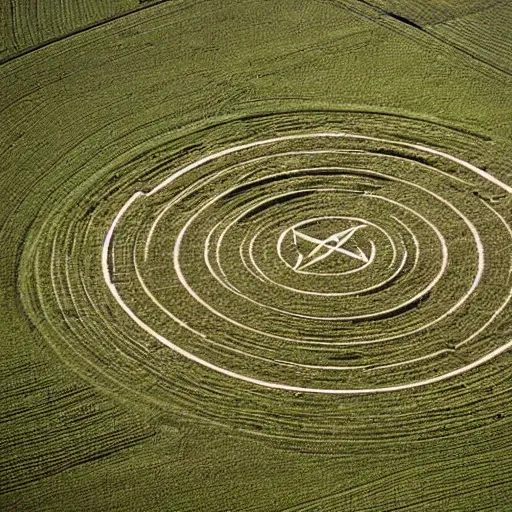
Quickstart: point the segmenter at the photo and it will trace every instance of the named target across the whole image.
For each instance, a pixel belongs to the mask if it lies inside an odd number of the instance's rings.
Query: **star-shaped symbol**
[[[334,234],[323,240],[316,238],[293,229],[294,242],[297,247],[298,239],[301,239],[316,245],[307,255],[303,255],[299,250],[299,258],[293,270],[302,270],[325,259],[334,253],[339,253],[349,257],[360,261],[364,263],[368,263],[369,259],[360,248],[356,246],[356,252],[347,249],[343,247],[353,236],[359,230],[367,226],[364,224],[359,225]]]

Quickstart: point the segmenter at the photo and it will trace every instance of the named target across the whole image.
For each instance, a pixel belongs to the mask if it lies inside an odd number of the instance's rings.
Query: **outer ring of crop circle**
[[[132,319],[137,325],[161,342],[183,356],[205,367],[232,378],[268,388],[288,391],[309,393],[347,395],[383,393],[415,388],[442,381],[464,373],[483,364],[509,349],[512,345],[512,340],[495,349],[471,363],[450,372],[424,380],[400,385],[375,388],[345,389],[310,388],[264,381],[234,372],[228,369],[219,367],[188,352],[166,339],[141,320],[126,304],[120,296],[111,278],[108,266],[108,254],[115,229],[121,218],[136,200],[144,196],[151,196],[187,172],[217,158],[245,149],[281,141],[323,137],[354,139],[384,143],[428,153],[447,159],[467,169],[492,183],[512,195],[512,188],[492,175],[468,162],[443,152],[417,144],[343,132],[328,132],[291,135],[261,140],[229,148],[207,156],[184,167],[162,182],[147,193],[139,191],[132,195],[115,217],[106,234],[102,249],[101,261],[104,280],[115,299],[121,307]],[[508,303],[512,298],[510,294],[505,302]]]

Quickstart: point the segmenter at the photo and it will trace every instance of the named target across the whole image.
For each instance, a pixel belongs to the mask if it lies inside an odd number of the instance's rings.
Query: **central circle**
[[[277,249],[278,255],[285,264],[294,271],[301,274],[332,276],[357,272],[367,267],[374,261],[376,254],[376,246],[371,233],[371,228],[378,229],[376,225],[362,219],[352,217],[334,216],[326,216],[312,218],[296,223],[284,231],[278,240]]]

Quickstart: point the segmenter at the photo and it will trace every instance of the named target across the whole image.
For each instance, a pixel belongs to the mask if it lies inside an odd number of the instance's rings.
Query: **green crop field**
[[[340,512],[512,511],[512,3],[498,0],[371,0],[46,1],[0,0],[0,216],[1,412],[0,503],[1,511]]]

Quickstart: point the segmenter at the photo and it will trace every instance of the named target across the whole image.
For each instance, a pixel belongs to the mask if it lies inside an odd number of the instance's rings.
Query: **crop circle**
[[[266,387],[302,392],[350,394],[392,391],[424,385],[460,374],[499,354],[500,349],[478,355],[469,364],[447,368],[420,380],[372,387],[318,387],[312,383],[297,385],[290,381],[268,380],[223,367],[175,344],[133,310],[114,283],[116,275],[108,264],[109,258],[115,260],[113,240],[125,217],[140,216],[137,203],[154,201],[157,206],[144,205],[144,213],[150,219],[143,228],[135,233],[130,251],[134,256],[132,273],[137,276],[146,316],[154,315],[154,309],[191,331],[207,344],[211,342],[247,365],[247,358],[254,358],[271,366],[311,369],[316,373],[329,372],[365,371],[369,366],[312,364],[306,358],[298,360],[278,359],[279,344],[301,344],[309,348],[320,345],[338,348],[337,358],[343,360],[345,347],[386,343],[388,347],[397,340],[412,336],[417,344],[419,334],[440,324],[443,329],[472,296],[484,278],[486,257],[481,234],[465,213],[437,192],[407,179],[361,167],[342,166],[344,153],[336,144],[340,139],[397,145],[455,161],[454,157],[423,146],[346,133],[315,133],[262,140],[224,150],[205,157],[181,169],[146,194],[138,191],[125,203],[109,229],[103,249],[104,277],[116,300],[135,322],[158,340],[189,359],[230,377]],[[465,346],[490,324],[494,315],[487,315],[444,347],[427,338],[427,350],[414,358],[402,358],[403,341],[394,359],[380,365],[377,358],[372,367],[375,371],[419,364],[423,373],[427,362]],[[370,226],[380,230],[390,241],[395,253],[392,261],[377,271],[392,275],[381,281],[372,273],[369,280],[333,277],[371,266],[380,247],[371,239],[371,252],[367,255],[357,246],[351,251],[344,246]],[[469,285],[445,302],[441,293],[454,287],[444,283],[448,278],[461,280],[458,272],[446,277],[450,261],[456,260],[442,231],[447,219],[460,225],[468,250],[474,256],[468,269]],[[276,273],[283,241],[292,231],[298,260],[286,277],[288,282],[307,267],[316,280],[296,279],[309,288],[307,300],[303,300],[299,289],[281,285],[267,275],[256,262],[258,253]],[[204,164],[220,160],[227,155],[234,155],[238,162],[225,167],[221,163],[203,184],[191,183],[190,190],[178,186],[178,178]],[[173,311],[174,293],[166,305],[164,296],[158,298],[162,280],[160,274],[150,280],[143,277],[154,265],[166,268],[164,280],[179,282],[175,293],[185,294],[186,310]],[[339,165],[296,168],[288,161],[297,155],[318,158],[317,149],[303,150],[302,142],[314,147],[318,140],[323,155],[334,155]],[[438,268],[432,275],[421,275],[422,254],[426,252],[427,240],[420,240],[424,229],[437,236],[437,247],[430,251],[423,267]],[[427,308],[428,314],[419,313],[416,306],[436,288],[440,289],[437,300],[444,308]],[[340,336],[331,322],[360,321],[364,327]],[[176,240],[172,249],[163,252],[155,239],[165,232],[172,232]],[[413,206],[423,202],[444,213],[431,222],[427,217],[429,213]],[[340,269],[324,273],[311,270],[329,258]],[[271,154],[284,142],[299,142],[299,149]],[[269,154],[262,158],[253,158],[243,153],[263,146]],[[376,223],[347,215],[365,211],[373,212]],[[399,185],[412,191],[407,201],[394,198]],[[364,321],[380,320],[378,333],[368,334]],[[265,231],[280,233],[276,243],[260,240]],[[456,162],[489,180],[494,178],[466,162]],[[326,233],[313,235],[304,233],[311,224],[322,227]],[[355,260],[363,265],[344,272],[344,260]],[[179,187],[181,197],[163,195],[171,185]],[[224,333],[231,331],[237,345],[223,344]],[[211,326],[218,322],[218,337],[212,334],[212,327],[201,327],[211,315]],[[175,219],[180,208],[190,213],[182,224]],[[144,262],[137,260],[137,243],[144,246]],[[496,307],[503,310],[511,297],[509,292]],[[503,218],[491,210],[504,231],[508,227]],[[211,292],[213,288],[226,299],[226,305],[217,306],[221,300]],[[299,240],[310,247],[309,253],[298,250]],[[204,194],[203,187],[214,188],[220,182],[220,190]],[[190,197],[199,204],[195,209],[185,206]],[[273,326],[289,324],[282,335]],[[318,171],[321,177],[314,186],[309,182]],[[335,221],[349,222],[340,232]],[[377,226],[379,221],[389,225],[389,232]],[[380,301],[366,301],[372,291]],[[252,177],[247,178],[247,168],[253,164]],[[387,191],[376,180],[389,182]],[[310,217],[328,210],[331,215]],[[400,246],[402,255],[396,257],[396,246]],[[260,320],[264,312],[270,317],[267,321]],[[409,292],[408,280],[416,283]],[[291,219],[304,219],[290,226]],[[232,269],[221,263],[225,257]],[[397,330],[396,319],[404,320]],[[200,274],[189,279],[188,272]],[[189,297],[199,306],[190,305]],[[218,283],[208,280],[211,274]]]
[[[407,126],[418,134],[418,141],[404,136],[402,126],[389,127],[389,119],[364,114],[306,114],[262,116],[268,127],[259,118],[224,123],[220,137],[218,128],[205,129],[152,146],[160,161],[143,173],[137,157],[113,162],[109,181],[96,180],[89,199],[71,199],[69,216],[47,215],[34,233],[24,262],[35,283],[28,309],[35,318],[43,314],[49,327],[81,358],[124,382],[135,379],[126,377],[134,364],[144,373],[147,386],[137,390],[148,396],[172,374],[177,396],[186,396],[191,387],[210,388],[222,398],[234,391],[246,401],[258,396],[259,404],[292,401],[307,395],[374,397],[424,389],[472,373],[510,348],[512,341],[500,336],[512,297],[510,278],[512,237],[510,212],[501,203],[510,199],[512,188],[456,151],[422,140],[425,123],[412,121]],[[438,127],[439,132],[449,132],[455,145],[467,141],[469,136]],[[123,363],[105,364],[114,347]],[[223,418],[233,409],[226,405]],[[227,141],[226,133],[238,133]]]

